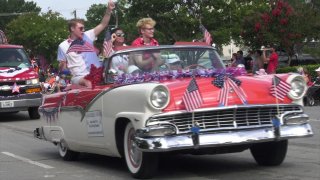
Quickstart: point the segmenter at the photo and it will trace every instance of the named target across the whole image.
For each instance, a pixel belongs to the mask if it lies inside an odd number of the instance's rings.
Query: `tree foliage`
[[[156,27],[157,33],[161,33],[164,35],[159,40],[161,44],[169,44],[178,41],[189,41],[200,38],[203,36],[199,28],[200,23],[204,25],[214,38],[214,42],[218,44],[224,44],[228,42],[228,38],[222,38],[230,35],[220,32],[228,32],[228,26],[229,24],[225,14],[222,12],[227,5],[224,0],[208,1],[210,0],[159,0],[139,1],[129,0],[130,6],[125,16],[131,18],[135,24],[140,18],[147,17],[151,17],[156,20],[157,24]],[[217,33],[221,36],[216,36]]]
[[[304,0],[281,0],[284,3],[280,9],[277,3],[279,0],[214,0],[150,0],[146,1],[128,0],[118,0],[117,6],[114,11],[108,28],[119,26],[125,31],[127,44],[131,44],[132,41],[139,36],[136,26],[136,22],[141,18],[150,17],[157,21],[155,36],[161,44],[172,44],[177,41],[190,41],[194,39],[201,39],[203,35],[199,28],[199,24],[203,24],[212,35],[213,41],[219,48],[230,43],[231,39],[239,45],[247,46],[252,49],[259,48],[263,45],[276,43],[293,53],[294,47],[302,46],[306,42],[319,39],[320,20],[319,19],[320,5],[318,0],[312,0],[306,4]],[[12,21],[5,30],[9,39],[12,43],[21,44],[31,51],[45,55],[50,60],[55,60],[58,44],[66,38],[68,33],[65,20],[57,13],[49,11],[47,14],[37,14],[40,10],[35,3],[21,0],[0,0],[0,13],[7,12],[36,12],[22,16],[1,17],[0,22],[0,28],[3,28],[10,21]],[[92,28],[101,22],[106,9],[106,4],[93,4],[86,13],[86,29]],[[105,33],[101,33],[97,42],[97,47],[101,46]],[[287,14],[288,10],[292,12]]]
[[[16,19],[18,16],[14,14],[23,13],[34,13],[38,14],[41,10],[41,8],[35,5],[37,4],[33,2],[26,2],[23,0],[0,0],[0,24],[0,29],[5,29],[7,24],[14,19]]]
[[[20,44],[24,46],[28,50],[35,54],[39,54],[43,55],[50,61],[55,60],[58,46],[63,40],[67,38],[68,32],[66,25],[66,20],[59,16],[61,15],[50,11],[41,15],[33,14],[29,14],[22,16],[20,16],[16,19],[12,21],[8,24],[7,33],[8,38],[10,39],[10,43],[15,44]]]
[[[268,5],[269,7],[264,11],[255,12],[245,17],[242,26],[242,30],[241,34],[244,45],[248,46],[254,49],[259,48],[263,45],[275,44],[288,52],[290,57],[297,52],[297,48],[303,47],[303,44],[313,39],[319,39],[319,32],[314,30],[319,28],[319,15],[312,5],[300,0],[293,0],[289,1],[281,0],[271,0]]]

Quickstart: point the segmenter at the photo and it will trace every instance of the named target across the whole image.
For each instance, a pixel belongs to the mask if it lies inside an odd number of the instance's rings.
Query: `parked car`
[[[72,85],[68,91],[45,96],[43,103],[39,110],[42,114],[42,120],[48,123],[34,130],[35,137],[51,142],[58,146],[59,155],[65,160],[75,160],[80,152],[85,152],[124,158],[129,171],[135,178],[150,178],[157,172],[159,153],[173,152],[177,153],[204,154],[233,153],[250,149],[251,153],[258,164],[274,166],[281,164],[285,158],[288,144],[288,139],[313,136],[313,132],[302,106],[302,100],[307,88],[304,79],[299,74],[285,74],[254,76],[246,74],[245,68],[225,68],[218,54],[214,48],[209,46],[189,43],[179,45],[169,45],[153,47],[125,47],[104,62],[103,82],[96,82],[101,76],[97,74],[98,70],[92,70],[90,76],[95,87],[91,89]]]
[[[23,47],[19,45],[0,44],[0,102],[1,106],[0,108],[0,112],[12,112],[25,111],[27,110],[31,119],[39,119],[40,115],[37,108],[41,105],[41,101],[42,95],[40,94],[41,90],[40,86],[39,81],[38,73],[34,71],[30,61]]]
[[[309,54],[306,54],[302,53],[300,54],[296,54],[291,57],[291,61],[290,66],[311,65],[309,64],[320,64],[320,58],[318,58],[314,57]],[[289,54],[282,50],[283,51],[279,51],[281,50],[277,51],[277,52],[279,56],[278,63],[279,61],[279,68],[288,66],[289,58]]]

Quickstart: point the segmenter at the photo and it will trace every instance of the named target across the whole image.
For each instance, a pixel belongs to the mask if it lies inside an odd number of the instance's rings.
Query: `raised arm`
[[[109,0],[107,8],[104,16],[101,22],[94,28],[94,32],[95,36],[97,36],[108,26],[110,21],[111,15],[112,12],[115,7],[115,5],[112,0]]]

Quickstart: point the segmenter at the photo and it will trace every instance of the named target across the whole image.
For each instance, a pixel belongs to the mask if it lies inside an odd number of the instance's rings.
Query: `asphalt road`
[[[89,154],[82,154],[79,161],[69,162],[63,161],[59,156],[56,147],[51,143],[33,138],[32,131],[37,127],[46,123],[39,120],[28,120],[28,113],[21,112],[16,114],[0,114],[0,180],[40,180],[44,179],[65,180],[109,180],[132,179],[127,171],[125,164],[121,159]],[[249,151],[238,153],[219,155],[204,155],[200,156],[186,155],[182,155],[174,156],[166,155],[161,158],[159,171],[154,179],[173,179],[196,180],[201,179],[224,180],[234,179],[243,180],[310,180],[316,180],[320,179],[320,121],[319,115],[320,106],[315,107],[306,107],[305,110],[310,117],[315,136],[314,137],[289,140],[289,147],[286,159],[281,166],[273,167],[261,167],[256,164]]]

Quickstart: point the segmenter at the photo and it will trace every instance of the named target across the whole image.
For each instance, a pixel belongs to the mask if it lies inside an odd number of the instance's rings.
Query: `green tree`
[[[28,50],[35,54],[40,54],[45,56],[48,61],[53,62],[56,60],[57,48],[60,43],[68,37],[68,31],[66,25],[67,24],[65,19],[61,17],[59,13],[49,11],[41,15],[33,14],[29,14],[22,16],[20,16],[16,19],[10,22],[7,27],[7,34],[12,44],[20,44],[24,46]]]
[[[282,1],[284,0],[272,0],[269,4],[269,8],[265,11],[255,12],[245,17],[243,23],[241,36],[244,44],[254,49],[259,48],[263,45],[275,44],[285,50],[289,55],[289,65],[291,61],[291,56],[293,56],[299,48],[303,47],[303,45],[311,40],[318,39],[320,33],[314,30],[319,28],[319,15],[313,6],[300,0]]]
[[[113,12],[110,21],[109,26],[105,29],[111,29],[117,26],[122,28],[126,34],[126,38],[127,44],[137,37],[137,31],[135,27],[135,20],[136,19],[132,20],[132,17],[130,17],[126,15],[128,11],[128,5],[126,0],[118,0],[118,3],[116,4],[116,8]],[[88,10],[86,14],[87,22],[86,20],[86,25],[87,29],[93,28],[94,27],[99,23],[100,23],[103,17],[106,10],[106,5],[104,4],[93,4]],[[101,48],[103,41],[105,37],[105,33],[101,33],[95,43],[98,48]]]
[[[26,2],[23,0],[0,0],[0,29],[4,30],[9,22],[17,18],[20,13],[34,13],[38,14],[41,10],[41,8],[36,6],[36,3],[32,2]]]
[[[93,4],[88,10],[86,14],[87,21],[86,22],[86,28],[89,29],[93,28],[98,25],[101,21],[106,11],[106,7],[107,8],[105,4]],[[105,30],[113,28],[118,25],[118,26],[120,25],[116,23],[122,22],[123,23],[123,15],[121,10],[120,12],[120,8],[122,8],[121,4],[119,3],[117,3],[117,7],[113,12],[110,20],[109,25]],[[98,37],[98,40],[95,42],[97,47],[101,47],[102,44],[105,36],[105,33],[101,33]],[[123,24],[121,24],[121,28],[122,26]]]

